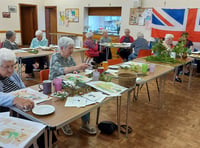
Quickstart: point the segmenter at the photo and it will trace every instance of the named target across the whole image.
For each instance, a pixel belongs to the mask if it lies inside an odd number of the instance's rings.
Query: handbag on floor
[[[110,135],[116,130],[117,130],[117,125],[111,121],[103,121],[99,123],[98,126],[98,127],[101,132],[101,133],[105,134]]]

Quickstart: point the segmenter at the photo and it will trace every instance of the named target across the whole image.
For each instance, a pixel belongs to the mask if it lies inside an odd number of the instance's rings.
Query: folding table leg
[[[98,125],[99,121],[100,108],[99,106],[97,109],[97,116],[96,121],[96,125]]]
[[[158,92],[160,91],[160,90],[158,82],[158,79],[156,77],[156,81]]]
[[[147,92],[149,101],[150,103],[150,93],[149,92],[148,83],[146,83]]]

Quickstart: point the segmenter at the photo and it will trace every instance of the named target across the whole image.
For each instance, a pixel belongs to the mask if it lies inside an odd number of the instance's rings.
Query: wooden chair
[[[123,60],[120,58],[116,58],[118,59],[109,59],[107,60],[108,64],[109,65],[113,65],[123,63]]]
[[[41,84],[44,80],[48,80],[49,78],[49,69],[44,69],[46,70],[41,70],[40,73],[40,78]]]
[[[84,61],[84,63],[88,63],[94,58],[87,52],[89,51],[85,51],[85,55],[86,57]]]
[[[138,58],[144,57],[152,55],[152,50],[148,49],[150,50],[144,49],[140,49],[138,54],[137,57]],[[135,93],[136,91],[134,91],[134,97],[136,101],[138,98],[139,88],[140,90],[143,86],[143,84],[140,88],[140,85],[136,85],[137,92],[137,97]],[[150,103],[150,95],[149,90],[148,83],[146,83],[146,87],[149,101]],[[156,77],[156,81],[158,92],[160,91],[159,88],[158,81]]]

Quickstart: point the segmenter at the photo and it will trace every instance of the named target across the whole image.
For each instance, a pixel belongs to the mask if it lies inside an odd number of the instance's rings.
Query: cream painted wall
[[[144,26],[141,26],[129,25],[129,18],[130,8],[133,8],[133,1],[135,0],[100,0],[102,1],[96,0],[58,0],[60,1],[54,0],[45,0],[45,5],[57,5],[58,7],[58,11],[63,10],[63,12],[65,8],[79,8],[80,10],[80,19],[79,23],[71,23],[70,22],[69,27],[62,27],[58,25],[58,31],[61,32],[69,32],[81,34],[83,32],[84,22],[86,17],[84,17],[84,7],[104,7],[115,6],[122,7],[122,15],[121,28],[120,35],[123,35],[123,30],[128,27],[131,31],[131,35],[135,38],[138,31],[143,32],[145,36],[145,37],[148,41],[150,39],[151,29],[147,30]],[[147,8],[157,7],[178,8],[186,8],[184,7],[190,8],[194,7],[196,8],[200,7],[200,5],[199,0],[175,0],[177,1],[171,0],[142,0],[142,7]]]
[[[38,15],[38,29],[45,30],[45,26],[44,11],[44,1],[42,0],[0,0],[0,31],[13,30],[21,31],[20,30],[20,25],[19,8],[19,4],[32,4],[37,5]],[[8,10],[8,5],[12,5],[17,6],[17,13],[11,13],[11,18],[2,18],[2,12],[7,12]],[[16,42],[19,44],[21,44],[21,35],[22,34],[18,33],[17,34]],[[5,33],[0,33],[0,39],[1,41],[5,40]]]
[[[80,17],[79,18],[79,23],[71,23],[70,22],[69,27],[59,26],[58,24],[58,29],[57,27],[58,32],[68,32],[73,33],[82,34],[84,26],[84,17],[86,20],[85,14],[84,7],[104,7],[108,6],[114,7],[119,6],[117,7],[122,7],[122,13],[121,30],[120,34],[122,35],[125,28],[129,28],[133,37],[136,38],[136,35],[138,31],[144,32],[146,40],[150,40],[150,36],[151,30],[146,30],[145,27],[141,26],[137,26],[129,25],[129,14],[130,10],[133,6],[133,2],[134,0],[99,0],[0,0],[0,13],[2,13],[2,11],[7,11],[8,4],[9,5],[17,5],[17,13],[15,14],[11,14],[11,19],[4,19],[0,17],[0,31],[3,30],[20,30],[19,15],[19,10],[18,3],[34,4],[38,5],[38,28],[42,30],[45,30],[44,6],[57,6],[58,13],[60,10],[64,11],[66,7],[67,8],[79,8]],[[142,0],[142,7],[147,8],[157,7],[178,8],[186,8],[184,7],[191,8],[200,8],[200,5],[199,0],[175,0],[177,1],[171,0]],[[3,39],[5,35],[0,33],[0,37],[1,41]],[[20,44],[20,33],[17,34],[18,41]]]

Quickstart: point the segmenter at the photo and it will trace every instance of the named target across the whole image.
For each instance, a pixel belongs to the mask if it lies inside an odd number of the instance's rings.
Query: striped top
[[[12,81],[11,81],[9,77],[3,78],[0,77],[0,80],[3,85],[3,92],[5,93],[9,93],[13,91],[15,91],[21,88],[17,85],[17,84]]]

